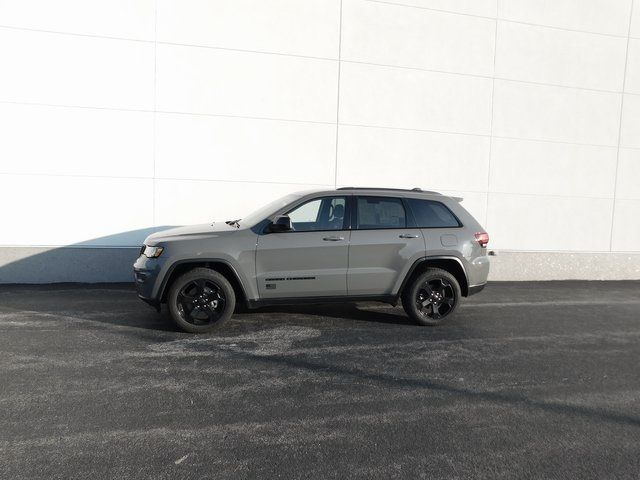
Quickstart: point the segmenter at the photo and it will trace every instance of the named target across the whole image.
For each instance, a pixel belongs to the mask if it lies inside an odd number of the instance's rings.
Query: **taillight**
[[[485,248],[489,242],[489,237],[488,233],[484,232],[477,232],[479,233],[475,233],[475,238],[481,247]]]

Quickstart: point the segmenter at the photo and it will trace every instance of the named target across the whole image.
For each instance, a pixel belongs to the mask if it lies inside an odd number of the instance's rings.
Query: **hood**
[[[234,226],[230,226],[223,222],[215,222],[211,224],[202,224],[173,228],[157,232],[147,237],[144,243],[147,244],[189,237],[203,236],[215,234],[236,232],[238,229]]]

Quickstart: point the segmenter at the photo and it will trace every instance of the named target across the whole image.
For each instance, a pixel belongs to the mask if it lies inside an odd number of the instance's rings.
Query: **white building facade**
[[[238,218],[278,196],[294,191],[341,186],[418,187],[463,197],[463,204],[487,229],[495,252],[491,280],[640,278],[640,4],[631,0],[387,0],[0,0],[0,282],[130,281],[130,267],[146,234],[160,227]]]

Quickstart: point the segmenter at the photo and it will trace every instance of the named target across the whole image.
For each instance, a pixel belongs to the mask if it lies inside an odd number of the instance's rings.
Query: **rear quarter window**
[[[450,209],[440,202],[428,200],[424,200],[408,198],[408,202],[418,228],[456,228],[462,226],[456,216],[452,213]]]

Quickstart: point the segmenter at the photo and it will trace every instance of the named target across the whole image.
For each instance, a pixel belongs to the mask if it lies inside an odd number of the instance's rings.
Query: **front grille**
[[[140,250],[139,254],[141,255],[143,254],[146,247],[146,246],[147,245],[143,244],[140,249]]]

